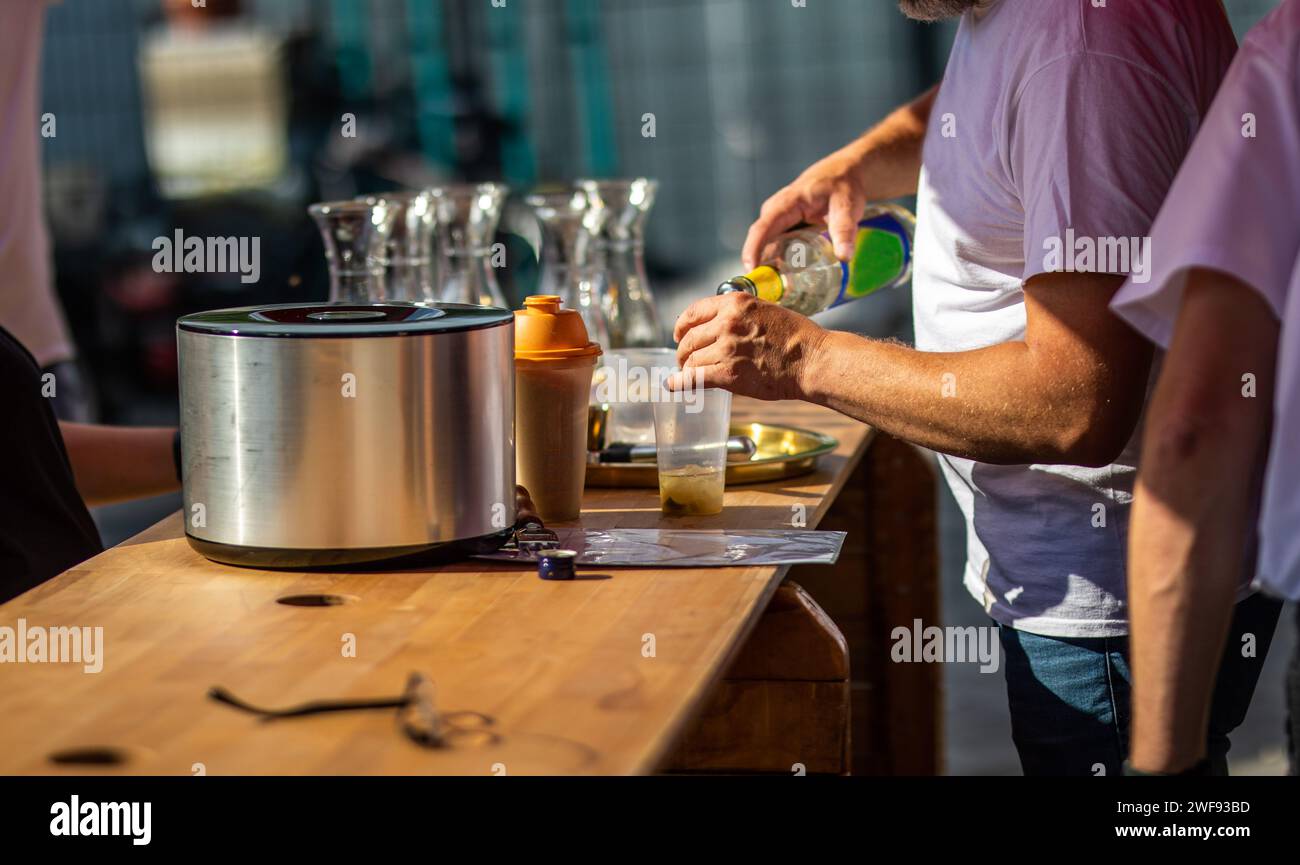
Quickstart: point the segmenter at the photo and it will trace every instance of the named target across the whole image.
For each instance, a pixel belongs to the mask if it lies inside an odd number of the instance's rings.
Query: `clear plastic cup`
[[[604,357],[596,373],[601,383],[593,389],[593,401],[609,406],[606,437],[607,444],[649,445],[655,442],[654,402],[664,382],[677,368],[676,351],[672,349],[624,349]]]
[[[732,395],[728,391],[716,389],[690,389],[662,396],[654,405],[654,412],[661,506],[663,514],[668,517],[706,516],[720,514],[723,509]]]

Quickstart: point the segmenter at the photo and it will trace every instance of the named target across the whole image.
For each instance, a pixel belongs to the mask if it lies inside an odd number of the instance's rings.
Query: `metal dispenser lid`
[[[418,304],[390,302],[367,304],[342,303],[274,305],[211,311],[181,317],[177,324],[178,330],[228,336],[319,338],[344,337],[387,337],[462,332],[514,324],[513,312],[497,308],[447,303]]]

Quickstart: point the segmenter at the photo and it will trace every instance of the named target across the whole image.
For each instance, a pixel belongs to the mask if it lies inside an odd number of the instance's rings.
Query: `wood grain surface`
[[[103,671],[89,674],[78,664],[0,663],[0,773],[277,774],[635,774],[653,772],[738,652],[785,574],[785,568],[584,571],[575,583],[543,583],[533,568],[472,562],[425,571],[346,574],[285,573],[239,569],[210,563],[188,548],[179,514],[0,607],[0,626],[103,627]],[[819,429],[841,443],[814,475],[767,485],[728,489],[724,515],[696,520],[661,520],[656,490],[590,490],[581,523],[590,527],[787,528],[798,505],[813,528],[854,469],[872,438],[869,428],[827,410],[802,404],[737,402],[733,417]],[[398,696],[414,670],[435,682],[439,710],[471,710],[491,717],[498,742],[469,734],[436,751],[418,746],[400,734],[395,711],[356,712],[266,722],[210,700],[205,692],[218,685],[253,703],[275,708],[312,700]],[[50,755],[77,749],[106,749],[122,759],[116,766],[60,765]],[[347,599],[341,606],[297,607],[276,602],[285,596],[324,593]]]

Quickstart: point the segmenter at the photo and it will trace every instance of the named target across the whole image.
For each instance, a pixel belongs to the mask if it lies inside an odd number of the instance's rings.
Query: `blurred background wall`
[[[909,23],[888,0],[733,0],[487,0],[210,0],[196,11],[188,0],[66,0],[48,7],[42,110],[57,118],[57,133],[43,141],[47,217],[53,238],[57,285],[105,422],[172,423],[176,416],[174,319],[196,309],[325,298],[327,290],[322,246],[304,210],[310,202],[451,180],[503,180],[517,190],[580,176],[650,175],[662,182],[646,249],[652,283],[668,317],[736,271],[739,245],[761,202],[812,162],[848,141],[893,107],[940,79],[954,28]],[[949,770],[960,773],[1016,772],[1000,685],[959,664],[947,668]],[[262,237],[261,280],[245,286],[235,274],[157,274],[150,266],[153,239],[180,230],[194,235]],[[1238,753],[1249,772],[1278,769],[1276,660],[1287,655],[1292,637],[1285,624]],[[942,490],[945,624],[986,624],[959,585],[965,540],[955,508]],[[879,336],[910,338],[909,296],[899,291],[830,314],[823,323]],[[171,498],[96,512],[106,543],[116,543],[179,506]],[[531,289],[535,271],[528,243],[504,234],[510,265],[502,284],[515,304]],[[1272,0],[1227,0],[1238,36],[1276,5]],[[526,236],[531,227],[516,214],[502,228]],[[345,116],[355,119],[355,137],[344,135]],[[653,114],[654,136],[642,134]]]

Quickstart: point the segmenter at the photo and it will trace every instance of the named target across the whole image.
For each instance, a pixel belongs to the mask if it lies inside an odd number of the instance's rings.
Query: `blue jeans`
[[[1014,740],[1025,775],[1120,775],[1128,750],[1131,681],[1127,637],[1097,638],[1054,638],[1022,632],[1009,627],[999,627]],[[1242,722],[1249,706],[1283,605],[1259,594],[1238,603],[1216,683],[1209,728],[1208,751],[1213,773],[1226,775],[1230,733]],[[1255,635],[1255,657],[1242,657],[1244,634]]]

